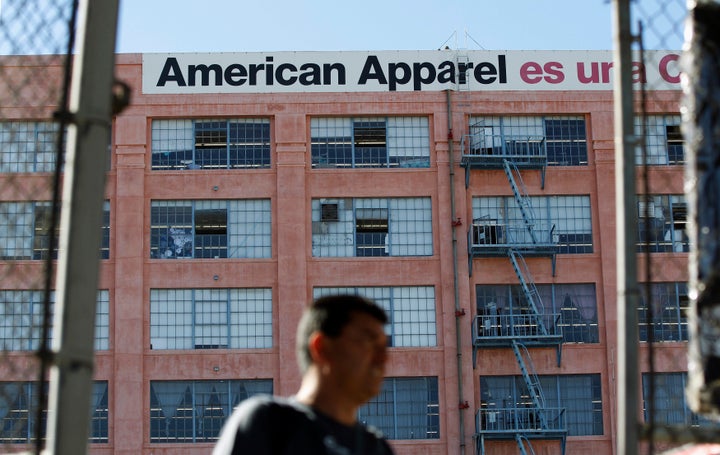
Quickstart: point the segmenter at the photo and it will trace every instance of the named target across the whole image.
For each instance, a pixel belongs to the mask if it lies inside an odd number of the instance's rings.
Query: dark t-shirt
[[[244,400],[233,413],[224,426],[212,455],[393,455],[391,448],[378,431],[358,423],[353,426],[344,425],[292,399],[261,395]]]

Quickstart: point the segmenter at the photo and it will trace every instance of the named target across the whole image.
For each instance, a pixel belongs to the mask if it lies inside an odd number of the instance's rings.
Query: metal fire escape
[[[548,408],[527,347],[556,347],[558,366],[561,361],[562,335],[559,330],[559,315],[545,313],[541,299],[525,259],[526,255],[551,258],[553,275],[555,271],[556,244],[553,239],[553,226],[546,226],[536,221],[530,200],[520,174],[520,169],[538,169],[541,173],[541,183],[543,187],[547,158],[544,137],[501,137],[489,135],[481,127],[473,129],[478,133],[463,137],[461,166],[465,167],[467,187],[471,169],[502,169],[507,177],[522,221],[512,224],[509,220],[499,220],[484,216],[474,219],[468,235],[470,275],[474,258],[507,256],[517,277],[522,298],[522,304],[500,311],[496,307],[476,316],[472,324],[473,350],[473,367],[477,362],[477,350],[488,348],[511,348],[514,354],[524,383],[524,393],[513,402],[482,407],[476,414],[476,454],[485,455],[485,443],[489,440],[515,440],[521,454],[534,454],[530,440],[539,439],[558,440],[564,455],[567,431],[563,408]]]

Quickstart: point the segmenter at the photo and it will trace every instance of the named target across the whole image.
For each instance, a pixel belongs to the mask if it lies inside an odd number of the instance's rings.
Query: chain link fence
[[[52,318],[53,259],[57,257],[56,247],[59,218],[59,171],[64,145],[65,127],[55,113],[65,111],[70,70],[68,55],[73,43],[76,2],[69,0],[3,0],[0,6],[0,162],[0,452],[39,451],[46,421],[47,367]]]
[[[664,80],[678,83],[681,79],[681,72],[687,73],[686,29],[691,23],[694,3],[683,0],[638,0],[630,3],[630,15],[634,28],[631,46],[633,52],[635,124],[637,141],[636,156],[638,183],[637,189],[638,219],[638,281],[641,295],[638,311],[640,338],[640,361],[639,370],[642,407],[642,449],[648,453],[664,452],[684,445],[717,440],[713,434],[716,424],[707,413],[699,414],[700,408],[692,403],[692,394],[685,394],[692,376],[688,374],[688,346],[692,345],[697,319],[693,317],[692,289],[688,257],[696,246],[692,231],[692,194],[686,193],[685,175],[695,155],[688,139],[683,111],[684,97],[645,82],[642,76],[647,68],[657,69]],[[656,60],[653,49],[677,51]]]
[[[58,222],[58,191],[65,127],[54,113],[66,111],[69,61],[66,57],[73,46],[76,2],[72,0],[4,0],[0,2],[0,148],[0,277],[0,453],[12,453],[39,447],[38,437],[43,431],[46,388],[44,370],[51,317],[53,264]],[[687,151],[681,129],[681,101],[677,93],[644,84],[644,67],[664,68],[669,78],[678,77],[688,6],[685,0],[638,0],[631,3],[631,16],[636,28],[632,46],[635,52],[634,63],[638,176],[638,249],[643,298],[638,313],[640,328],[643,419],[652,426],[702,426],[706,418],[690,411],[682,392],[687,384],[685,344],[677,344],[677,353],[670,362],[656,363],[659,343],[688,340],[689,299],[687,254],[691,244],[687,234],[688,206],[682,185]],[[678,50],[678,61],[655,61],[652,49]],[[678,444],[649,440],[650,452]]]

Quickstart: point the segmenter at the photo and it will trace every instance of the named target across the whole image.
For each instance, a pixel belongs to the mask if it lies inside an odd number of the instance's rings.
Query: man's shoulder
[[[366,441],[369,441],[369,446],[373,449],[369,449],[367,453],[383,455],[392,455],[393,451],[391,447],[381,431],[377,428],[371,425],[362,424],[366,435],[365,437]]]
[[[285,453],[286,449],[296,437],[297,432],[307,434],[310,420],[301,410],[296,407],[290,399],[267,395],[255,395],[244,400],[238,405],[224,426],[217,444],[213,453],[217,455],[236,454],[266,454]]]
[[[300,419],[305,416],[302,408],[297,405],[292,399],[269,395],[255,395],[242,401],[237,408],[235,413],[245,418],[252,418],[254,417],[262,419],[269,418],[274,422],[278,419],[283,417]]]

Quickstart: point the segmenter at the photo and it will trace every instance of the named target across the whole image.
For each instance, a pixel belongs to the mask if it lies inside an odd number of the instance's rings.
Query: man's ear
[[[309,336],[308,346],[311,357],[314,363],[318,365],[323,364],[327,356],[326,348],[327,349],[325,336],[320,332],[315,332]]]

